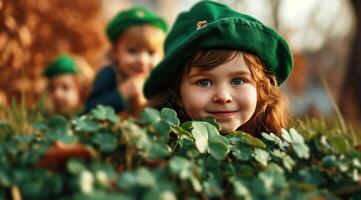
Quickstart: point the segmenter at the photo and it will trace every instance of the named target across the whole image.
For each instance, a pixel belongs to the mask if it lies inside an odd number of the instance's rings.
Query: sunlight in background
[[[344,0],[330,0],[326,1],[318,0],[279,0],[280,7],[278,19],[280,24],[279,31],[286,36],[292,48],[298,51],[315,51],[321,48],[327,39],[338,40],[350,36],[352,30],[354,26],[354,20],[353,11],[348,1]],[[148,7],[166,19],[170,25],[173,23],[178,13],[187,10],[193,5],[201,0],[184,0],[180,1],[174,0],[137,0],[133,1],[121,0],[105,0],[103,3],[105,17],[109,19],[114,16],[117,11],[128,8],[133,5],[142,5]],[[255,17],[267,25],[273,27],[274,23],[272,13],[272,1],[268,0],[218,0],[217,2],[224,3],[240,11]]]
[[[349,4],[349,2],[344,0],[330,0],[326,2],[319,0],[305,0],[301,1],[293,0],[284,0],[281,4],[281,15],[280,19],[283,26],[281,30],[286,30],[290,35],[289,41],[294,49],[301,50],[309,50],[314,51],[322,47],[322,46],[327,39],[338,40],[350,36],[354,23],[353,11]]]

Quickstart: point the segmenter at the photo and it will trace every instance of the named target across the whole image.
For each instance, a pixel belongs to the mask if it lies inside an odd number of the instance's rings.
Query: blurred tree
[[[19,1],[7,0],[0,0],[0,69],[1,73],[0,86],[0,91],[7,93],[7,100],[14,99],[19,100],[22,92],[26,93],[26,99],[30,105],[34,104],[38,100],[44,86],[44,82],[41,77],[42,70],[46,64],[60,53],[68,53],[83,56],[93,66],[97,66],[103,57],[106,46],[106,39],[104,33],[105,22],[101,17],[101,11],[102,2],[97,0],[39,0],[35,1],[31,0],[23,0]]]
[[[360,54],[361,50],[361,1],[357,0],[352,0],[351,2],[353,6],[355,14],[356,20],[356,31],[354,41],[352,45],[350,58],[349,61],[343,85],[341,88],[339,102],[339,106],[343,115],[346,119],[351,121],[358,122],[361,118],[361,88],[360,90],[361,82],[361,58]]]

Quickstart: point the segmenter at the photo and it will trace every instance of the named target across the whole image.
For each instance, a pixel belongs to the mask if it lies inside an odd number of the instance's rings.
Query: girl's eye
[[[197,83],[199,86],[204,87],[208,87],[212,85],[212,82],[210,80],[206,79],[201,79],[203,80],[199,80]]]
[[[135,54],[138,53],[138,49],[136,48],[129,48],[128,47],[127,52],[131,54]]]
[[[232,79],[231,82],[232,85],[237,86],[241,85],[245,82],[240,78],[234,78],[236,79]]]
[[[68,91],[70,87],[67,85],[62,85],[62,87],[61,87],[63,91]]]
[[[152,56],[155,54],[155,50],[148,50],[148,54]]]

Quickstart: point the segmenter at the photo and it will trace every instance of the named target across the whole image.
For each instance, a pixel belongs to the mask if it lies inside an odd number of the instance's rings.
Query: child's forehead
[[[160,30],[150,25],[138,25],[140,26],[135,26],[129,29],[123,33],[118,41],[120,43],[127,46],[134,46],[151,49],[162,48],[165,37],[165,34]]]
[[[158,46],[153,44],[146,41],[136,40],[129,40],[127,41],[123,41],[125,42],[121,45],[125,45],[123,46],[127,48],[146,49],[158,49]]]
[[[243,56],[238,56],[227,62],[222,63],[218,65],[210,67],[204,66],[190,66],[188,73],[187,72],[188,76],[192,76],[203,75],[212,74],[217,76],[220,75],[225,75],[223,74],[232,75],[251,74],[250,68],[249,68],[248,64],[244,61]]]
[[[49,78],[49,83],[53,84],[66,83],[75,83],[76,79],[76,75],[75,74],[65,73],[63,74],[62,74],[55,76],[50,79]]]
[[[197,53],[193,59],[191,59],[188,65],[186,70],[188,72],[192,69],[190,68],[195,68],[195,70],[204,71],[209,71],[214,69],[215,68],[226,64],[230,62],[231,66],[238,65],[246,65],[246,63],[243,56],[244,55],[242,51],[232,50],[208,50],[206,51],[202,51]]]

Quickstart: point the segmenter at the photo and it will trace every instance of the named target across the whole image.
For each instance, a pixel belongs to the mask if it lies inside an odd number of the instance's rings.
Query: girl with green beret
[[[79,113],[83,108],[83,103],[88,95],[90,90],[90,86],[94,76],[94,72],[92,68],[83,60],[78,57],[76,61],[73,57],[63,54],[65,55],[58,56],[56,59],[49,63],[43,73],[43,74],[47,79],[47,89],[48,93],[47,110],[48,114],[59,114],[69,116]]]
[[[248,132],[256,136],[262,132],[272,132],[278,135],[282,127],[286,127],[288,118],[288,104],[279,87],[287,78],[291,71],[293,64],[291,52],[284,38],[278,33],[252,17],[238,12],[225,5],[210,1],[201,1],[195,5],[188,11],[179,14],[165,42],[165,58],[154,68],[145,84],[144,91],[146,97],[150,100],[150,104],[159,107],[167,106],[176,110],[181,120],[198,120],[209,117],[215,118],[220,124],[222,134],[237,130]]]
[[[112,45],[111,52],[112,64],[103,68],[98,74],[95,80],[91,96],[87,99],[85,113],[99,104],[110,106],[114,108],[116,112],[127,112],[125,113],[136,115],[146,103],[142,90],[145,80],[149,74],[150,70],[163,58],[163,44],[167,27],[166,23],[160,17],[156,16],[148,10],[140,7],[136,7],[131,9],[120,12],[115,17],[107,26],[107,35]]]

